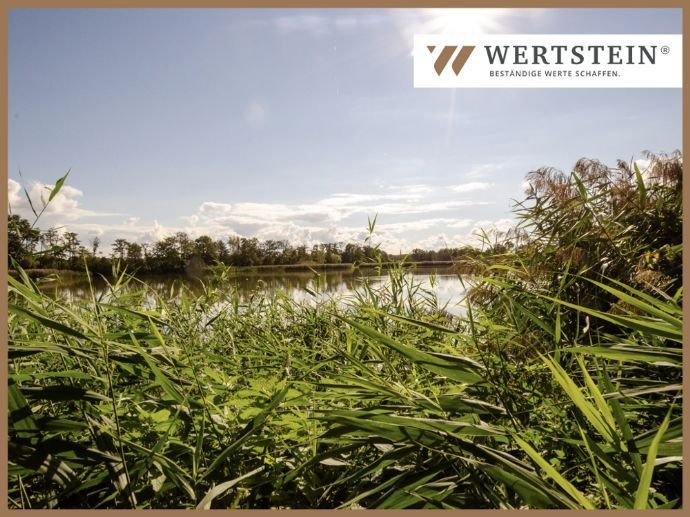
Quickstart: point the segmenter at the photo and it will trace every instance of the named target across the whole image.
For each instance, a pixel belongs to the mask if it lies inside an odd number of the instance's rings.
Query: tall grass
[[[279,293],[242,302],[226,285],[227,271],[220,269],[197,296],[182,288],[180,297],[163,297],[122,272],[105,293],[78,302],[45,297],[27,275],[9,279],[10,505],[19,508],[672,508],[681,507],[682,421],[682,283],[676,267],[678,238],[647,236],[648,218],[680,217],[680,205],[670,205],[680,180],[671,182],[679,157],[667,157],[656,163],[670,178],[646,183],[640,172],[628,167],[630,188],[619,185],[593,164],[599,175],[584,182],[581,170],[537,185],[520,210],[525,224],[506,238],[494,255],[471,266],[477,272],[463,317],[452,317],[399,266],[388,270],[389,283],[365,285],[348,307],[327,300],[302,305]],[[614,201],[629,209],[619,216]]]

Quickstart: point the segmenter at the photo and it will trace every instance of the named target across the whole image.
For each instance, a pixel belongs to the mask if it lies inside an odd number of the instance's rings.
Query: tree
[[[120,260],[124,260],[127,250],[129,244],[127,240],[119,238],[114,241],[112,245],[113,253],[113,258],[119,258]]]
[[[128,241],[126,250],[127,256],[127,262],[134,263],[142,261],[142,255],[143,249],[141,245],[135,242],[129,243]]]
[[[170,236],[158,241],[154,244],[152,252],[153,258],[153,267],[162,271],[171,272],[183,271],[185,264],[178,250],[178,244],[176,239],[174,236]]]
[[[225,264],[229,264],[230,255],[228,247],[223,240],[220,239],[215,242],[218,252],[218,260]]]
[[[63,237],[64,248],[68,255],[70,260],[73,260],[77,254],[80,243],[78,236],[75,232],[66,232]]]
[[[239,237],[238,240],[232,239],[230,241],[231,246],[237,246],[237,251],[233,255],[233,264],[240,266],[252,266],[260,264],[261,258],[260,245],[258,239],[255,238],[249,239]]]
[[[21,264],[26,265],[30,265],[33,261],[31,260],[37,244],[40,238],[40,230],[33,228],[29,221],[15,214],[13,215],[8,215],[8,256],[13,258]]]
[[[96,256],[98,248],[99,248],[101,242],[99,237],[95,236],[91,241],[92,253],[93,256]]]
[[[48,250],[50,253],[47,257],[47,261],[52,262],[60,253],[56,249],[58,245],[60,239],[59,234],[56,228],[50,228],[40,235],[40,241],[43,248]]]
[[[325,263],[326,258],[326,254],[323,249],[323,248],[316,244],[312,246],[311,256],[311,260],[316,263],[321,264]]]
[[[196,238],[193,244],[193,253],[198,256],[207,264],[214,263],[217,259],[218,261],[219,251],[217,243],[210,237],[205,235]]]
[[[147,242],[145,242],[141,244],[143,255],[144,262],[148,262],[151,250],[151,244]]]
[[[192,241],[186,232],[176,232],[173,237],[176,244],[177,250],[180,257],[183,261],[187,262],[193,253],[194,249],[194,246]]]

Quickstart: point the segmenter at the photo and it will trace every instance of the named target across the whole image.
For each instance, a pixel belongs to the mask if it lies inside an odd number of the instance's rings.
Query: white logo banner
[[[455,35],[414,35],[414,88],[682,88],[682,35],[570,35],[482,35],[464,38]]]

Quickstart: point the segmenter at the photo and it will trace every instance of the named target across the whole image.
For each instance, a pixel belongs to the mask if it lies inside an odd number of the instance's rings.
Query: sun
[[[427,9],[404,10],[400,11],[392,10],[393,19],[401,40],[411,44],[413,34],[439,34],[462,37],[471,37],[486,34],[506,33],[510,31],[511,17],[515,15],[515,11],[511,9],[495,8],[425,8]],[[409,55],[414,55],[412,49]]]
[[[453,8],[455,9],[420,9],[420,18],[423,20],[419,28],[419,33],[457,35],[472,35],[501,32],[505,29],[504,21],[509,13],[510,9]]]

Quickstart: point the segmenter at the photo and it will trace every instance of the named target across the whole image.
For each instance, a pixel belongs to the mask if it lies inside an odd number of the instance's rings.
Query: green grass
[[[300,305],[282,293],[252,297],[245,303],[226,286],[229,271],[217,270],[199,295],[182,288],[180,296],[161,296],[133,277],[120,273],[103,293],[83,300],[62,301],[45,295],[20,268],[18,278],[9,277],[9,503],[14,508],[677,508],[682,507],[682,280],[679,276],[680,250],[674,230],[681,215],[679,175],[665,161],[657,168],[673,180],[646,185],[636,170],[620,184],[591,162],[580,166],[572,176],[536,178],[533,198],[521,208],[529,238],[515,232],[492,244],[494,253],[471,267],[475,272],[463,317],[453,317],[399,265],[388,269],[389,283],[365,284],[348,307],[328,301]],[[649,234],[650,219],[660,232]]]
[[[422,298],[407,298],[405,292],[417,288],[402,274],[388,286],[364,292],[354,306],[343,309],[331,303],[303,306],[279,295],[242,305],[221,289],[222,277],[199,297],[186,294],[174,301],[157,298],[135,280],[122,275],[103,298],[65,304],[42,295],[30,279],[10,280],[10,498],[14,507],[124,507],[349,508],[619,507],[677,505],[680,492],[673,479],[680,474],[680,403],[670,409],[680,390],[680,346],[669,344],[669,325],[679,328],[678,307],[667,300],[651,300],[628,288],[628,297],[649,312],[617,322],[631,325],[627,343],[605,341],[560,350],[568,371],[552,358],[535,354],[513,362],[502,349],[518,337],[511,325],[471,312],[466,320],[450,320]],[[559,302],[536,297],[537,302],[555,307]]]

